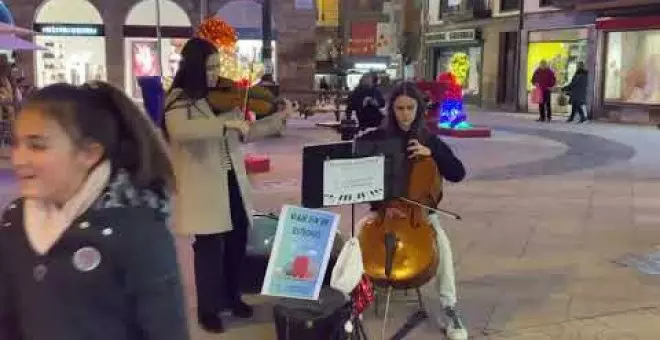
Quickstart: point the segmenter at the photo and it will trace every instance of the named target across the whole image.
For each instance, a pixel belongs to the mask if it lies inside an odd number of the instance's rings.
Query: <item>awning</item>
[[[15,26],[16,25],[9,24],[2,22],[0,22],[0,34],[13,34],[26,35],[30,35],[34,33],[32,30],[27,29]]]
[[[19,38],[12,34],[0,34],[0,50],[43,50],[47,49],[31,42],[23,39]]]

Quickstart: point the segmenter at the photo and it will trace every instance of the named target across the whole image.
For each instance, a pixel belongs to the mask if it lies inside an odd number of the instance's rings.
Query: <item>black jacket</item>
[[[0,340],[188,340],[185,307],[173,240],[162,214],[152,207],[121,205],[113,195],[103,207],[95,206],[76,219],[47,254],[42,256],[34,252],[25,233],[22,200],[14,201],[4,213],[0,226]],[[131,199],[138,197],[131,191]]]
[[[431,150],[431,154],[435,162],[442,177],[451,182],[460,182],[466,177],[466,171],[462,162],[453,152],[449,146],[438,137],[434,135],[427,135],[425,139],[420,142]],[[359,137],[360,139],[373,140],[392,138],[397,135],[388,134],[385,128],[370,131]],[[380,206],[380,202],[371,203],[371,210],[375,210]],[[406,143],[404,136],[400,136],[402,143]]]
[[[370,87],[359,85],[349,96],[346,111],[350,113],[355,110],[360,127],[362,129],[380,126],[383,116],[380,110],[385,106],[385,100],[380,90],[376,87]],[[376,102],[376,106],[366,101],[367,98],[371,98]]]
[[[572,78],[570,83],[562,88],[563,91],[568,92],[570,96],[570,100],[571,104],[580,105],[585,104],[587,100],[588,78],[588,74],[586,70],[577,70]]]

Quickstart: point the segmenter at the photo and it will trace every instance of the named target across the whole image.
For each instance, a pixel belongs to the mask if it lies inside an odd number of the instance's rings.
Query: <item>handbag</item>
[[[538,104],[542,103],[543,99],[542,90],[538,87],[534,87],[530,93],[530,101],[534,104]]]
[[[346,242],[341,251],[331,275],[331,287],[347,295],[351,294],[362,278],[364,271],[362,256],[359,242],[357,238],[353,237]]]

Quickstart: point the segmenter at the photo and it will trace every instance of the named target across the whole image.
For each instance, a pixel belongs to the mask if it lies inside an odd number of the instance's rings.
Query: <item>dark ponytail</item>
[[[36,107],[42,112],[50,116],[60,123],[77,145],[82,146],[86,143],[96,142],[102,145],[105,151],[105,158],[110,160],[115,169],[123,168],[129,172],[135,185],[144,188],[164,185],[169,191],[174,191],[174,173],[165,142],[150,118],[141,110],[120,90],[106,82],[94,82],[78,87],[61,83],[43,88],[30,97],[25,107]]]

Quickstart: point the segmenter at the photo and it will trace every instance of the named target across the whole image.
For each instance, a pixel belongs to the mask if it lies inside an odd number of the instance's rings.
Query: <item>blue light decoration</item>
[[[439,121],[438,126],[443,129],[464,130],[473,128],[473,125],[467,121],[467,115],[463,108],[463,103],[462,88],[455,75],[449,71],[441,74],[437,77],[437,81],[443,85],[444,90],[440,105],[438,106],[439,114],[438,113]]]

